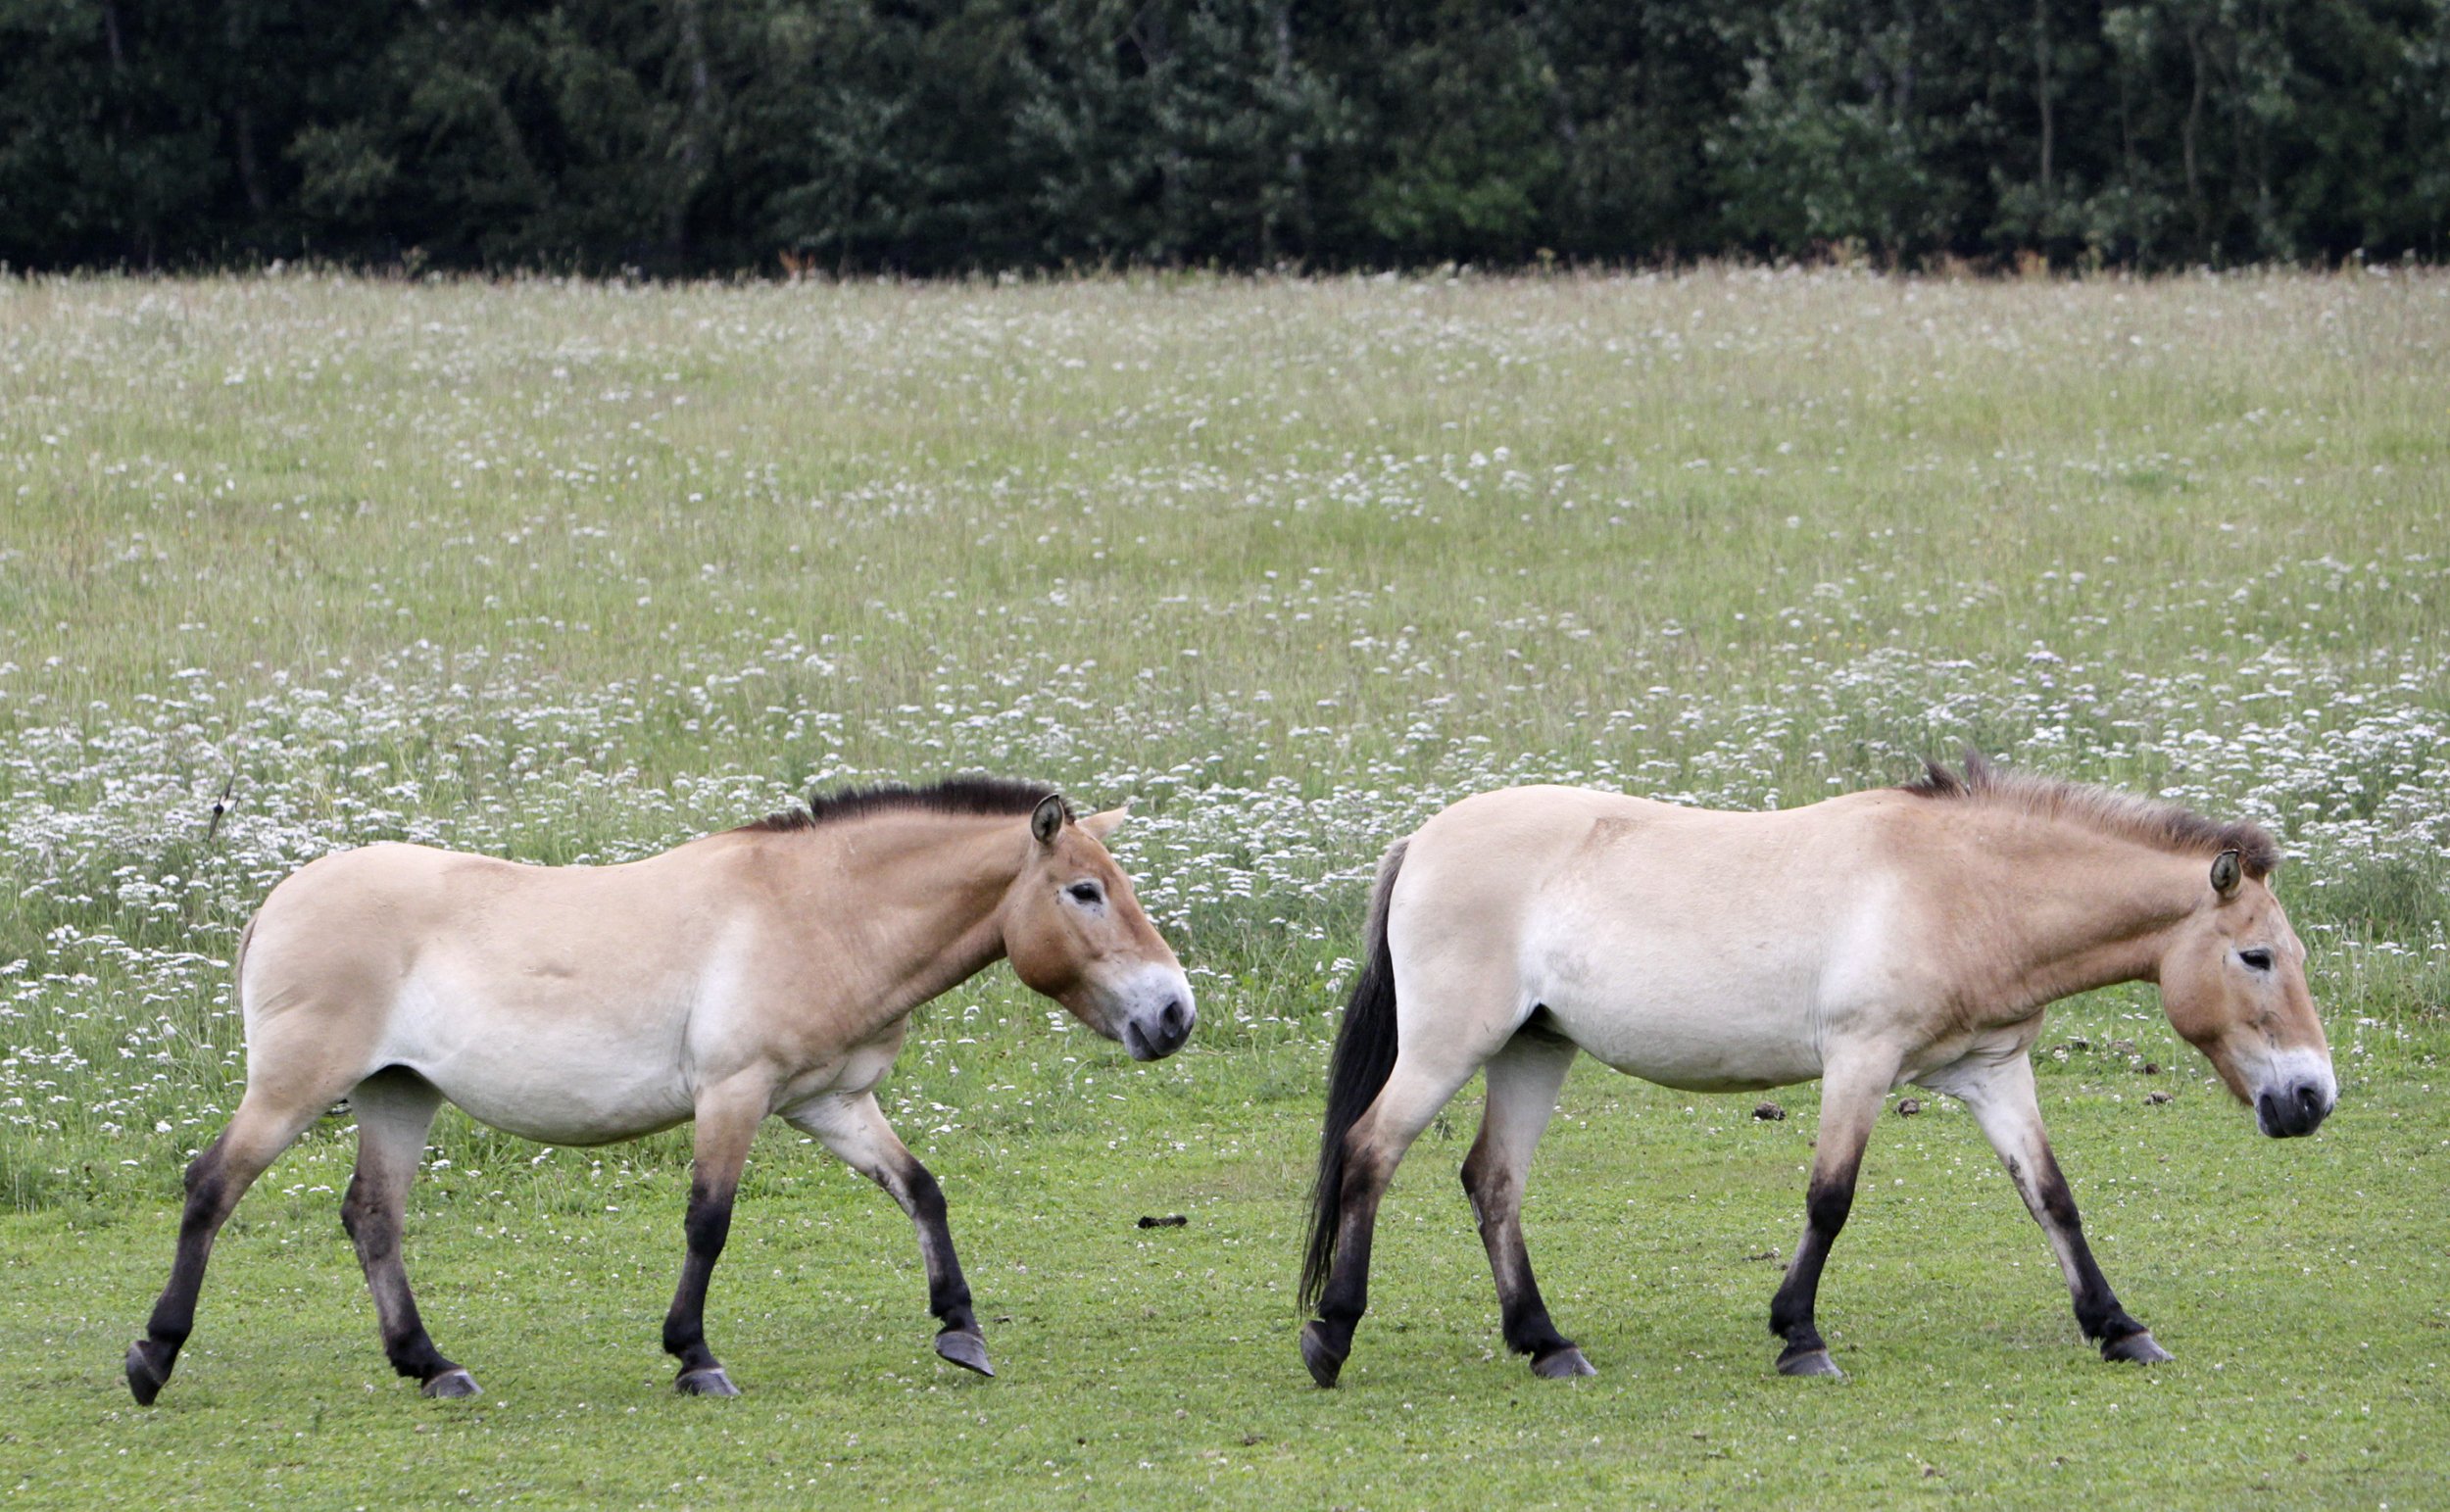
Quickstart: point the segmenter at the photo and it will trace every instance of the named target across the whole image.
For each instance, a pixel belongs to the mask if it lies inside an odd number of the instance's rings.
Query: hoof
[[[676,1380],[676,1390],[682,1394],[722,1397],[732,1397],[740,1395],[740,1390],[730,1380],[721,1366],[715,1365],[684,1372]]]
[[[1783,1353],[1777,1361],[1777,1368],[1780,1374],[1788,1376],[1844,1379],[1844,1373],[1833,1362],[1826,1347]]]
[[[455,1367],[440,1373],[423,1384],[421,1391],[424,1396],[439,1399],[471,1398],[482,1394],[479,1387],[466,1369]]]
[[[156,1360],[157,1349],[149,1341],[138,1341],[129,1347],[124,1360],[126,1379],[133,1397],[139,1405],[151,1405],[168,1381],[174,1355]]]
[[[2147,1330],[2102,1343],[2101,1351],[2105,1361],[2133,1363],[2147,1365],[2171,1361],[2175,1357],[2158,1344]]]
[[[1531,1368],[1536,1377],[1553,1380],[1594,1376],[1598,1373],[1577,1346],[1566,1344],[1534,1358]]]
[[[936,1335],[935,1349],[942,1358],[956,1365],[992,1379],[996,1373],[991,1363],[981,1335],[974,1330],[946,1330]]]
[[[1313,1322],[1305,1325],[1300,1336],[1300,1349],[1305,1364],[1316,1385],[1323,1389],[1335,1389],[1347,1355],[1333,1351],[1323,1336],[1323,1324]]]

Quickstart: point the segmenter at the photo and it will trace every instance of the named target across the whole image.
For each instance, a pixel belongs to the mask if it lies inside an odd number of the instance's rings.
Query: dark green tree
[[[1942,257],[2139,265],[2440,254],[2450,211],[2450,0],[0,0],[0,259],[22,267],[219,265],[296,255],[415,268],[968,269],[1102,265],[1370,266],[1860,252],[1908,264]]]

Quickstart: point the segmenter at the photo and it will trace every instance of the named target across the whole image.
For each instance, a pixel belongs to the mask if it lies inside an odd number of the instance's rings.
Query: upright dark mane
[[[740,827],[743,831],[771,833],[808,829],[846,819],[887,811],[915,810],[966,815],[1025,815],[1057,790],[1039,783],[967,774],[923,787],[890,784],[811,795],[807,807],[786,810]]]
[[[2024,771],[2002,771],[1969,749],[1961,776],[1938,762],[1926,760],[1926,774],[1900,786],[1903,792],[1934,801],[2002,804],[2043,817],[2068,819],[2175,852],[2212,854],[2234,849],[2247,875],[2260,879],[2278,871],[2282,858],[2276,840],[2260,826],[2248,821],[2222,822],[2211,819],[2176,804]]]

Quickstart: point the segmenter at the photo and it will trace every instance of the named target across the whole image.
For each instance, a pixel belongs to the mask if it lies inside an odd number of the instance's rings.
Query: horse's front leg
[[[883,1188],[910,1217],[916,1230],[928,1281],[930,1311],[943,1325],[936,1339],[936,1351],[948,1361],[991,1378],[995,1375],[977,1323],[970,1293],[955,1250],[944,1197],[938,1182],[890,1128],[871,1092],[822,1097],[785,1114],[790,1123],[819,1140],[834,1155]]]
[[[746,1157],[768,1107],[769,1084],[758,1076],[734,1078],[703,1092],[696,1105],[693,1180],[685,1221],[687,1249],[680,1279],[663,1330],[663,1348],[681,1361],[675,1389],[686,1394],[732,1396],[740,1393],[705,1341],[703,1314],[710,1277],[726,1242],[735,1195]]]
[[[1807,1194],[1807,1226],[1771,1307],[1770,1329],[1785,1341],[1776,1368],[1786,1375],[1839,1377],[1843,1374],[1831,1359],[1814,1321],[1818,1286],[1828,1252],[1848,1216],[1862,1154],[1896,1068],[1894,1059],[1879,1056],[1857,1056],[1833,1062],[1825,1071],[1817,1146]]]
[[[2073,1296],[2074,1310],[2085,1338],[2098,1343],[2105,1360],[2150,1364],[2172,1359],[2143,1325],[2124,1311],[2088,1248],[2071,1191],[2053,1156],[2041,1118],[2030,1056],[2020,1053],[2001,1060],[1961,1063],[1936,1076],[1922,1078],[1923,1084],[1966,1101],[2036,1222],[2042,1227],[2056,1254]]]

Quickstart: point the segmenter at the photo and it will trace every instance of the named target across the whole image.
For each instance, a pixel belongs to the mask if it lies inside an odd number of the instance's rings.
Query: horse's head
[[[2325,1035],[2311,999],[2304,968],[2306,953],[2264,875],[2248,875],[2235,849],[2215,857],[2202,901],[2182,924],[2161,962],[2158,980],[2166,1013],[2177,1032],[2206,1055],[2236,1098],[2254,1108],[2261,1133],[2276,1138],[2310,1135],[2336,1103],[2336,1083]]]
[[[1006,901],[1003,938],[1007,957],[1024,985],[1061,1003],[1092,1029],[1124,1045],[1136,1059],[1154,1060],[1170,1054],[1185,1045],[1196,1019],[1192,990],[1176,956],[1137,902],[1131,883],[1102,843],[1126,816],[1121,808],[1074,820],[1059,796],[1040,802],[1029,820],[1034,846]]]

